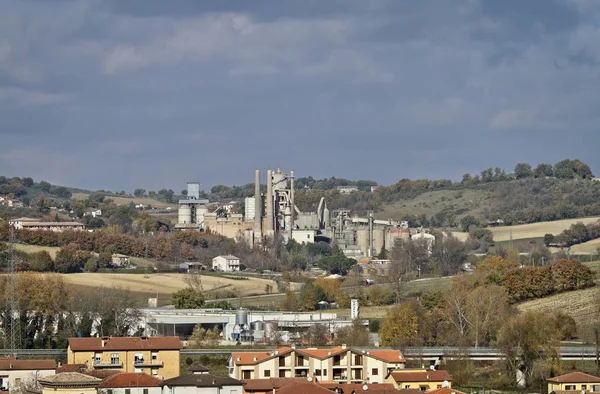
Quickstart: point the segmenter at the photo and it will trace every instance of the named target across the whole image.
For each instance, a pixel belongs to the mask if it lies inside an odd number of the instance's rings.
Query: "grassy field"
[[[593,223],[600,220],[600,217],[587,217],[589,218],[568,219],[548,222],[544,222],[512,226],[492,227],[490,229],[494,235],[494,241],[505,241],[510,240],[512,232],[512,239],[535,238],[542,238],[545,234],[550,233],[556,235],[576,223],[581,222],[585,224]]]
[[[459,217],[463,216],[467,214],[480,215],[488,200],[488,192],[483,190],[465,190],[461,191],[443,190],[424,193],[413,199],[405,200],[400,200],[391,204],[384,206],[382,211],[375,213],[376,219],[400,219],[409,214],[419,215],[424,213],[429,217],[439,212],[446,211],[452,211]]]
[[[41,246],[31,245],[19,244],[15,244],[15,249],[23,251],[27,253],[34,253],[42,251],[44,251],[48,252],[53,259],[55,258],[56,254],[59,249],[58,247],[51,247]]]
[[[570,252],[573,253],[589,253],[596,254],[598,250],[599,247],[600,249],[600,238],[576,245],[574,245],[570,248]]]
[[[131,202],[138,204],[150,205],[157,208],[168,208],[166,207],[176,208],[177,204],[163,202],[149,198],[122,197],[114,196],[106,196],[106,199],[110,199],[114,201],[118,205],[125,205]],[[83,200],[88,198],[90,194],[84,193],[73,193],[72,198],[78,200]]]

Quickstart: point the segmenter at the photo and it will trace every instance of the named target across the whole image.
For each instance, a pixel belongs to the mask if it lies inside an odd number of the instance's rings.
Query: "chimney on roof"
[[[257,360],[257,357],[253,357],[253,359],[256,363]]]
[[[342,349],[346,349],[347,347],[347,345],[346,344],[342,344]]]
[[[238,362],[242,360],[241,359],[240,357],[237,357],[237,360]]]
[[[294,343],[293,345],[292,343],[291,348],[295,350],[296,349],[296,345]]]

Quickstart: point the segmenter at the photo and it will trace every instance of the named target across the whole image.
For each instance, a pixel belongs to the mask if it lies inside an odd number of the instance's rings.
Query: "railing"
[[[107,363],[93,361],[95,362],[93,364],[94,368],[121,368],[123,365],[124,364],[120,361],[111,361]]]
[[[135,360],[134,363],[134,367],[139,367],[137,368],[146,367],[163,367],[163,361],[155,360],[148,361],[140,360]]]

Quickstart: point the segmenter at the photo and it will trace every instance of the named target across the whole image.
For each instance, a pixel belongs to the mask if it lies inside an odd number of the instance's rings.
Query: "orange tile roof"
[[[301,383],[289,385],[276,390],[276,394],[331,394],[332,392],[326,388],[314,383],[305,382],[307,383]]]
[[[442,388],[440,389],[436,389],[427,391],[426,394],[467,394],[465,393],[454,389],[448,388]]]
[[[272,388],[278,389],[282,387],[294,384],[306,383],[308,379],[304,378],[300,378],[290,377],[288,378],[276,378],[254,379],[246,379],[241,381],[244,382],[244,389],[246,392],[257,391],[270,391],[274,389]]]
[[[403,363],[406,361],[400,350],[371,350],[367,352],[369,356],[385,362],[392,363]]]
[[[344,383],[328,382],[321,382],[320,385],[332,391],[338,389],[337,393],[344,394],[361,393],[365,391],[364,388],[365,384],[348,384]],[[368,388],[365,392],[379,394],[398,393],[393,384],[383,383],[377,383],[375,384],[366,384]]]
[[[166,337],[101,337],[79,338],[68,338],[69,347],[73,351],[93,351],[116,350],[179,350],[182,346],[179,337],[175,336],[170,336]]]
[[[328,357],[336,355],[349,350],[351,350],[347,348],[343,348],[342,346],[337,346],[333,348],[315,349],[317,348],[300,349],[296,349],[297,353],[308,355],[315,358],[324,359]]]
[[[57,365],[55,360],[25,360],[13,358],[0,358],[0,370],[56,370]]]
[[[391,372],[392,377],[397,383],[412,382],[426,382],[431,381],[435,382],[452,381],[452,377],[447,371],[443,370],[423,370],[425,369],[415,370],[408,369],[404,370],[395,370]]]
[[[580,372],[573,372],[568,374],[567,374],[547,379],[547,381],[555,383],[600,383],[600,378],[595,376]]]
[[[274,351],[264,352],[266,351],[258,352],[232,352],[231,356],[233,360],[236,365],[254,365],[260,362],[276,357],[286,354],[292,351],[294,349],[287,347],[282,347]]]
[[[106,378],[100,383],[99,388],[129,388],[134,387],[138,388],[145,387],[162,387],[163,383],[161,379],[142,373],[119,373]]]

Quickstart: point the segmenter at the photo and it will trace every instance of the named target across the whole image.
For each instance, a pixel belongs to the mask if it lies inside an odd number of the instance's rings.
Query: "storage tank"
[[[236,314],[236,324],[243,328],[244,327],[248,324],[248,313],[246,309],[239,309]]]
[[[366,228],[364,229],[360,229],[356,230],[356,242],[360,249],[362,253],[366,255],[368,254],[369,246],[369,230],[370,229]]]
[[[190,224],[191,222],[191,210],[190,206],[186,205],[182,205],[179,207],[178,216],[178,223],[185,224]]]
[[[373,231],[373,250],[375,255],[379,254],[383,249],[385,245],[385,229],[383,228],[374,228]]]
[[[251,323],[251,329],[254,331],[264,331],[265,329],[265,323],[262,321],[255,321]]]
[[[401,240],[408,241],[410,238],[409,230],[402,228],[392,228],[387,231],[386,240],[385,244],[387,249],[389,250],[394,247],[396,241]]]

